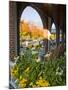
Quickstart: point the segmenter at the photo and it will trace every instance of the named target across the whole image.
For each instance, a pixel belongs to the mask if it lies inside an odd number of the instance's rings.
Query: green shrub
[[[36,56],[37,58],[37,54],[34,55],[30,49],[27,49],[23,52],[25,53],[21,56],[19,58],[16,63],[17,67],[18,67],[18,71],[16,77],[18,79],[20,79],[20,76],[22,76],[22,78],[26,78],[28,81],[27,85],[25,86],[27,87],[31,87],[29,84],[32,82],[34,85],[35,83],[41,76],[45,81],[46,79],[49,83],[49,86],[53,86],[64,85],[66,84],[66,57],[64,56],[60,56],[60,57],[49,60],[46,60],[38,62],[37,61]]]

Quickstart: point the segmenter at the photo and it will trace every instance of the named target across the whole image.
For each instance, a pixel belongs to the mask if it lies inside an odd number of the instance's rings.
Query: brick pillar
[[[16,2],[14,2],[10,1],[9,4],[9,47],[10,51],[9,52],[9,56],[10,60],[13,60],[14,56],[18,55],[17,54],[17,13]]]
[[[52,18],[48,17],[48,29],[51,33],[51,19]],[[48,52],[50,49],[50,41],[48,39]]]

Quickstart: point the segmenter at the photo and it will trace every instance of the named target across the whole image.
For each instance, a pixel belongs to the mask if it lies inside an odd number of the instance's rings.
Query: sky
[[[40,16],[37,11],[33,8],[29,6],[27,6],[22,13],[21,18],[20,20],[23,21],[21,20],[25,20],[31,23],[33,23],[38,26],[42,28],[43,28],[43,24]],[[51,28],[52,32],[56,33],[56,28],[54,23],[53,23]]]
[[[56,33],[56,27],[54,23],[53,23],[51,28],[51,32],[54,33]]]
[[[35,9],[29,6],[27,6],[22,13],[21,18],[21,22],[23,20],[27,20],[28,22],[36,24],[38,26],[43,28],[43,24],[39,14],[38,13]]]

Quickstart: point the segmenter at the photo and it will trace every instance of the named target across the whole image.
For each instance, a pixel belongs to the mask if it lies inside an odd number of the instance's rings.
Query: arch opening
[[[50,48],[51,50],[56,48],[56,43],[57,45],[56,40],[56,26],[54,22],[53,21],[51,28],[51,37]]]
[[[51,35],[50,34],[49,30],[45,29],[44,29],[42,20],[39,14],[35,9],[30,6],[27,6],[23,11],[21,15],[20,22],[20,54],[22,54],[24,48],[30,47],[28,48],[32,49],[34,46],[35,49],[35,51],[39,54],[41,51],[38,52],[38,51],[35,47],[40,47],[38,48],[44,50],[41,52],[45,54],[45,51],[44,51],[47,47],[47,45],[44,46],[43,41],[44,43],[43,39],[46,38],[47,39],[50,37],[47,35]]]
[[[43,28],[43,24],[40,16],[38,12],[37,13],[37,9],[36,11],[33,7],[30,6],[27,6],[23,11],[21,16],[20,21],[26,21],[31,24],[34,24],[35,25]]]

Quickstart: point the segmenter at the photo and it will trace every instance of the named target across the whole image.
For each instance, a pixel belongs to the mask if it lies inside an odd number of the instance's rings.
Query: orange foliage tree
[[[20,21],[20,36],[23,37],[21,36],[25,37],[26,35],[26,38],[29,34],[30,37],[35,39],[36,38],[48,38],[49,31],[46,29],[41,28],[36,26],[32,24],[30,24],[26,21],[22,21],[21,23]]]

